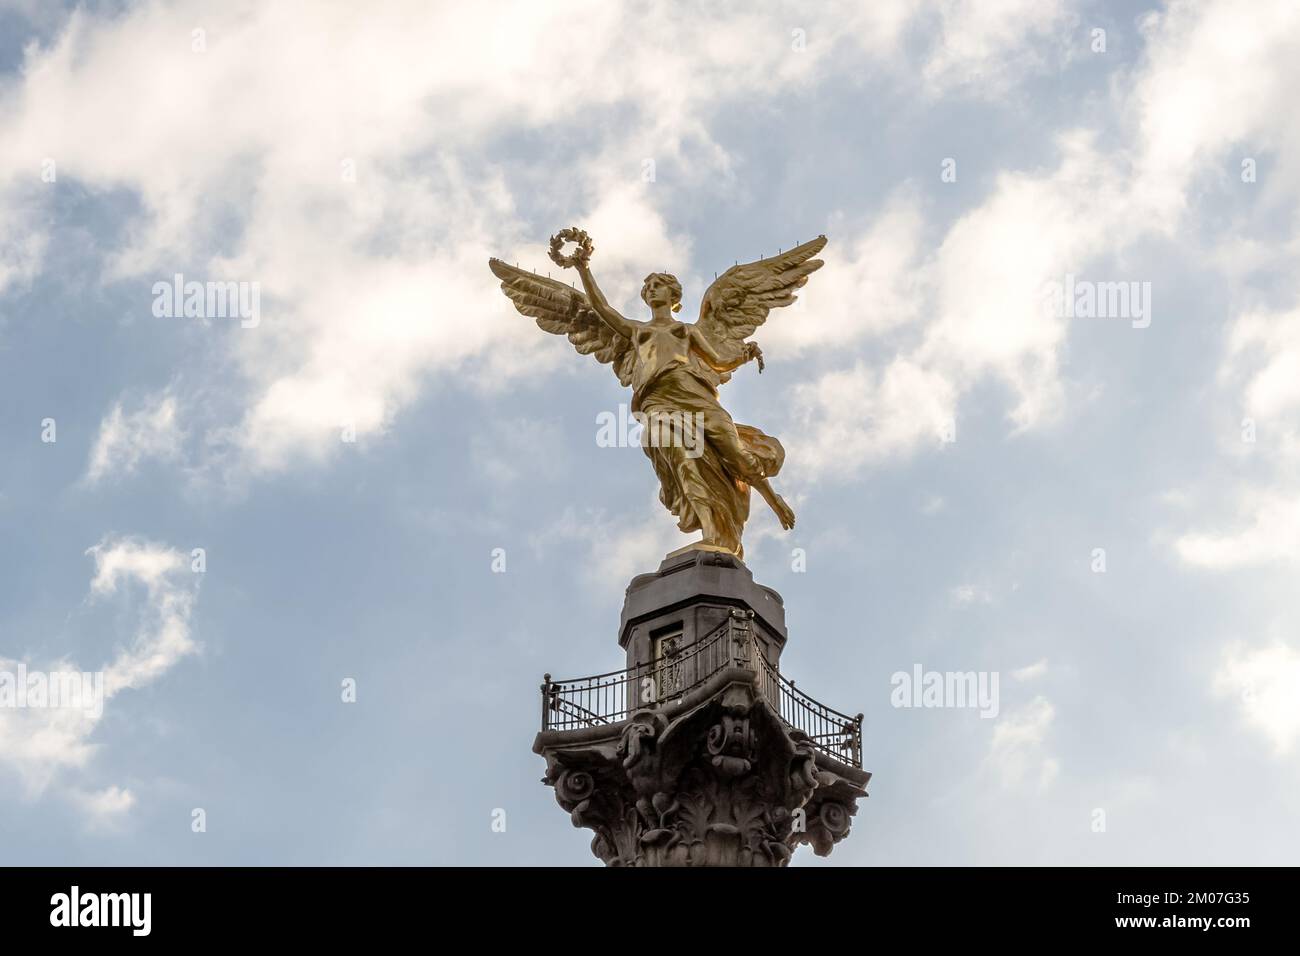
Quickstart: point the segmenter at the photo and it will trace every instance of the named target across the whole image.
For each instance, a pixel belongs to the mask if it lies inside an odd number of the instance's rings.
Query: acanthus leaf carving
[[[789,728],[763,703],[732,692],[724,694],[670,722],[662,712],[648,709],[634,713],[622,728],[615,747],[604,743],[549,753],[552,768],[546,779],[555,786],[557,801],[570,812],[575,824],[595,830],[592,852],[610,866],[785,866],[799,843],[808,843],[823,856],[846,834],[861,787],[818,765],[816,749],[806,734]],[[803,829],[796,828],[794,811],[800,811]]]

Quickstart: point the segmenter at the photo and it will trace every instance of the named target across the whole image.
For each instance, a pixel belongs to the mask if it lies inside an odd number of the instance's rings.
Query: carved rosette
[[[826,856],[847,834],[869,775],[819,753],[806,735],[784,724],[750,682],[739,678],[707,700],[675,712],[673,708],[640,711],[605,737],[586,733],[569,743],[561,732],[540,736],[536,749],[547,758],[546,782],[554,787],[556,799],[575,825],[593,830],[592,852],[609,866],[785,866],[800,843],[808,843],[818,855]]]

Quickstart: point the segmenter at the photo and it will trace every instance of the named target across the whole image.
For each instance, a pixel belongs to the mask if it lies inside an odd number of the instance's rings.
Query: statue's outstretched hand
[[[761,374],[765,367],[764,362],[763,354],[757,343],[751,342],[745,344],[745,352],[747,360],[757,361],[759,373]]]

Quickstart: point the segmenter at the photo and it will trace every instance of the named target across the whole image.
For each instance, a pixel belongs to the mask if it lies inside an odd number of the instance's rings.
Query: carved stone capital
[[[799,844],[808,843],[823,857],[847,834],[870,774],[840,763],[816,749],[805,734],[786,725],[757,691],[754,672],[736,668],[704,698],[635,712],[626,720],[595,732],[542,732],[533,748],[547,759],[546,781],[576,826],[593,830],[592,852],[609,866],[785,866]]]

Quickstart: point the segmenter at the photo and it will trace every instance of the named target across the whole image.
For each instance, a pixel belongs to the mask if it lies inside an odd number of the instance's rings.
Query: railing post
[[[551,682],[551,675],[547,672],[544,676],[544,682],[540,688],[541,692],[542,724],[542,730],[546,731],[550,729],[549,713],[549,702]]]
[[[731,655],[733,663],[750,668],[754,667],[755,651],[750,620],[754,613],[732,608],[728,616],[728,635],[731,645]]]

